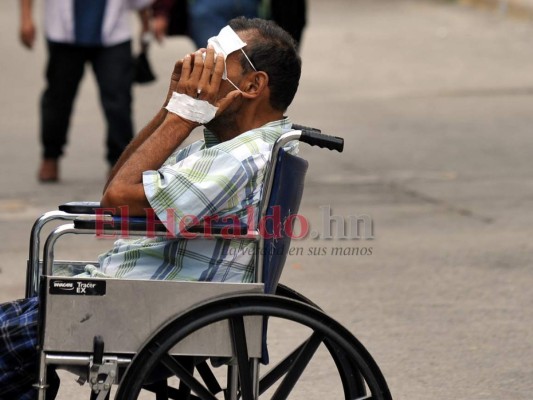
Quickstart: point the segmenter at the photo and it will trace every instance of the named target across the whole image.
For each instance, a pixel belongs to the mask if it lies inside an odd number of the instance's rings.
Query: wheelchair
[[[278,282],[289,248],[291,238],[279,223],[298,213],[308,162],[283,149],[291,140],[342,152],[344,139],[323,134],[317,129],[295,125],[291,131],[281,136],[274,145],[259,207],[260,217],[267,222],[263,228],[270,232],[280,229],[282,235],[263,235],[258,227],[212,224],[207,236],[204,227],[190,229],[197,236],[245,238],[256,242],[255,283],[224,283],[83,278],[56,274],[58,266],[66,262],[54,260],[54,245],[65,234],[95,234],[99,225],[108,234],[120,233],[120,226],[126,222],[131,235],[146,236],[148,222],[140,218],[122,219],[116,215],[98,213],[98,202],[79,202],[67,203],[41,216],[32,227],[26,284],[26,296],[40,296],[39,370],[37,388],[39,400],[46,400],[48,368],[65,369],[78,375],[78,383],[90,385],[89,397],[96,400],[109,399],[113,389],[116,399],[222,399],[226,400],[328,398],[388,400],[392,398],[386,382],[378,366],[364,346],[346,329],[304,296]],[[54,220],[57,224],[41,246],[42,227]],[[163,225],[156,225],[153,234],[162,236],[169,234]],[[80,261],[66,261],[69,265],[86,264]],[[275,218],[267,218],[275,212],[281,213]]]

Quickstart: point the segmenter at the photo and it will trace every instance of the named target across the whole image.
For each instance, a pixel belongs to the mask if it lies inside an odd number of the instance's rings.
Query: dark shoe
[[[59,163],[57,159],[43,159],[39,171],[38,176],[38,180],[43,183],[53,183],[59,181]]]

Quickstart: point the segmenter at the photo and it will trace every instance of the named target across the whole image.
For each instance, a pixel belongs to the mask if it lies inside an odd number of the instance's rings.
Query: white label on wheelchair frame
[[[88,296],[102,296],[106,294],[106,280],[73,280],[55,279],[51,279],[49,283],[49,294],[54,295],[65,295]]]

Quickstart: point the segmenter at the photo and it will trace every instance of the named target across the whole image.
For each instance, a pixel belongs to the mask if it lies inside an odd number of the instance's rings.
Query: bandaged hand
[[[168,111],[178,115],[183,118],[199,124],[206,124],[228,107],[230,103],[240,95],[240,91],[233,91],[223,98],[219,99],[219,90],[225,68],[224,59],[222,56],[217,57],[212,46],[207,49],[202,49],[195,53],[187,55],[184,59],[181,68],[181,74],[178,81],[176,89],[172,95],[166,107]],[[205,51],[205,62],[203,55]]]
[[[171,97],[166,108],[170,112],[175,114],[187,120],[201,124],[205,124],[212,120],[215,116],[218,109],[219,108],[206,101],[193,98],[185,94],[174,92]]]

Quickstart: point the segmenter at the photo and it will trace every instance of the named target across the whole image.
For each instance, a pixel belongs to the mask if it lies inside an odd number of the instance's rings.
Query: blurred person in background
[[[132,98],[131,91],[133,72],[131,45],[132,30],[130,26],[130,11],[137,10],[141,20],[141,34],[149,31],[149,23],[151,0],[45,0],[43,4],[44,12],[44,34],[47,43],[48,57],[46,69],[46,87],[40,101],[40,132],[43,149],[42,160],[38,173],[38,179],[42,182],[57,182],[59,178],[59,161],[67,141],[67,135],[74,101],[79,84],[83,76],[85,64],[89,61],[94,71],[107,124],[107,160],[112,167],[133,137],[133,129],[131,108]],[[20,38],[23,45],[29,49],[33,48],[36,36],[36,29],[33,17],[33,0],[19,0],[21,13]]]

